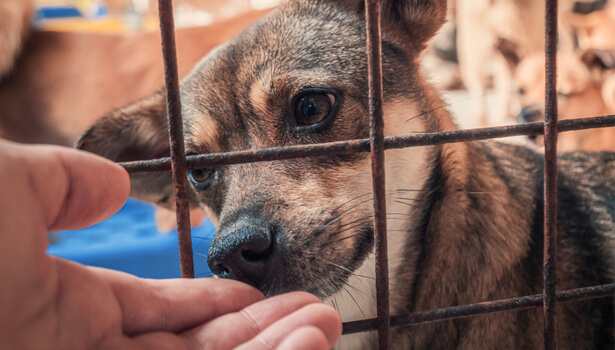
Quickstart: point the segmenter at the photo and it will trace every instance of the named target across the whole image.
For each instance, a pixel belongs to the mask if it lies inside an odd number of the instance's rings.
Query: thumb
[[[22,196],[32,196],[34,201],[38,203],[30,208],[14,208],[18,210],[40,210],[46,230],[78,229],[99,222],[109,217],[119,210],[129,195],[130,183],[128,175],[124,169],[110,161],[95,155],[71,149],[52,146],[26,146],[3,142],[2,151],[6,150],[13,165],[10,172],[2,172],[2,182],[6,184],[23,184],[27,188],[21,189]]]

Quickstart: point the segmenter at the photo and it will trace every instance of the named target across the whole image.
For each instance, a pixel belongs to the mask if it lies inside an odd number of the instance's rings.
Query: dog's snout
[[[267,225],[259,225],[244,223],[233,226],[230,232],[220,232],[221,235],[214,240],[208,254],[208,264],[213,273],[223,278],[229,278],[238,280],[252,285],[258,288],[261,283],[266,277],[268,265],[268,261],[274,250],[274,237],[273,230]]]
[[[534,106],[525,106],[517,116],[516,119],[519,124],[525,123],[538,122],[543,121],[544,117],[540,109]]]

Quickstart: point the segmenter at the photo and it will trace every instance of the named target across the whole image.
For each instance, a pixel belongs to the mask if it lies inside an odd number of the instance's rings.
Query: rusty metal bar
[[[189,169],[254,162],[282,160],[305,157],[324,156],[335,154],[348,154],[360,152],[369,152],[371,148],[368,139],[360,139],[358,140],[345,141],[308,145],[302,145],[279,147],[256,150],[187,156],[187,165]],[[400,137],[385,137],[384,142],[385,149],[395,149],[409,147],[489,139],[493,138],[526,135],[539,135],[544,133],[543,123],[529,123],[519,125],[429,133]],[[598,117],[566,120],[558,122],[560,132],[579,130],[592,128],[611,127],[615,126],[615,115]],[[151,160],[120,163],[130,173],[138,173],[171,170],[170,157]]]
[[[167,95],[167,110],[171,156],[171,164],[176,204],[181,273],[183,278],[194,278],[194,269],[189,208],[187,176],[181,107],[174,30],[173,8],[171,0],[159,0],[159,14],[162,45],[165,73],[165,80]]]
[[[544,320],[544,344],[545,350],[552,350],[556,349],[555,328],[556,286],[557,281],[556,270],[557,244],[557,214],[558,210],[557,193],[557,163],[558,113],[556,83],[556,72],[557,64],[556,60],[557,46],[557,11],[558,7],[557,0],[546,0],[546,9],[545,52],[546,68],[545,101],[545,125],[544,132],[545,136],[544,189],[544,254],[543,258],[544,280],[544,302],[543,306]]]
[[[387,236],[385,182],[384,125],[382,104],[383,94],[381,55],[381,25],[380,20],[381,4],[380,0],[365,0],[365,9],[367,44],[369,102],[370,124],[370,141],[372,170],[373,192],[376,275],[376,289],[378,329],[378,343],[381,350],[388,349],[390,337],[389,279],[388,272],[388,257]]]
[[[484,302],[473,304],[430,310],[404,315],[396,315],[391,317],[391,327],[403,327],[421,323],[436,322],[493,313],[539,307],[543,305],[544,294],[533,295],[502,300]],[[557,292],[556,296],[557,302],[571,302],[590,299],[615,296],[615,284],[609,284],[598,286],[588,287]],[[343,328],[343,334],[350,334],[371,331],[377,328],[377,318],[363,320],[344,323]]]

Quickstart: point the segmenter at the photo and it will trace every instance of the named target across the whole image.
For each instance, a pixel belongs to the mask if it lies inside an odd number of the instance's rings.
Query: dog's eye
[[[524,88],[519,88],[518,90],[518,94],[522,96],[525,95],[526,92]]]
[[[195,186],[201,187],[209,185],[209,184],[213,178],[214,170],[213,168],[202,168],[198,169],[194,169],[189,172],[189,179],[193,184]]]
[[[295,98],[294,107],[294,116],[298,126],[302,126],[313,125],[321,122],[328,118],[332,113],[336,100],[336,98],[334,94],[323,91],[313,91],[309,92],[306,92],[300,95]]]

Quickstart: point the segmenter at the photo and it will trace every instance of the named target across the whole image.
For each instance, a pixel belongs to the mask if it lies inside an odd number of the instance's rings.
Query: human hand
[[[156,281],[141,279],[119,272],[83,266],[45,254],[48,230],[81,228],[107,218],[120,208],[129,193],[129,178],[122,168],[101,158],[79,151],[47,146],[24,146],[0,140],[0,261],[0,342],[3,349],[229,349],[237,347],[244,349],[329,349],[341,335],[341,320],[335,311],[308,293],[291,293],[267,299],[256,289],[236,281],[213,279]]]

